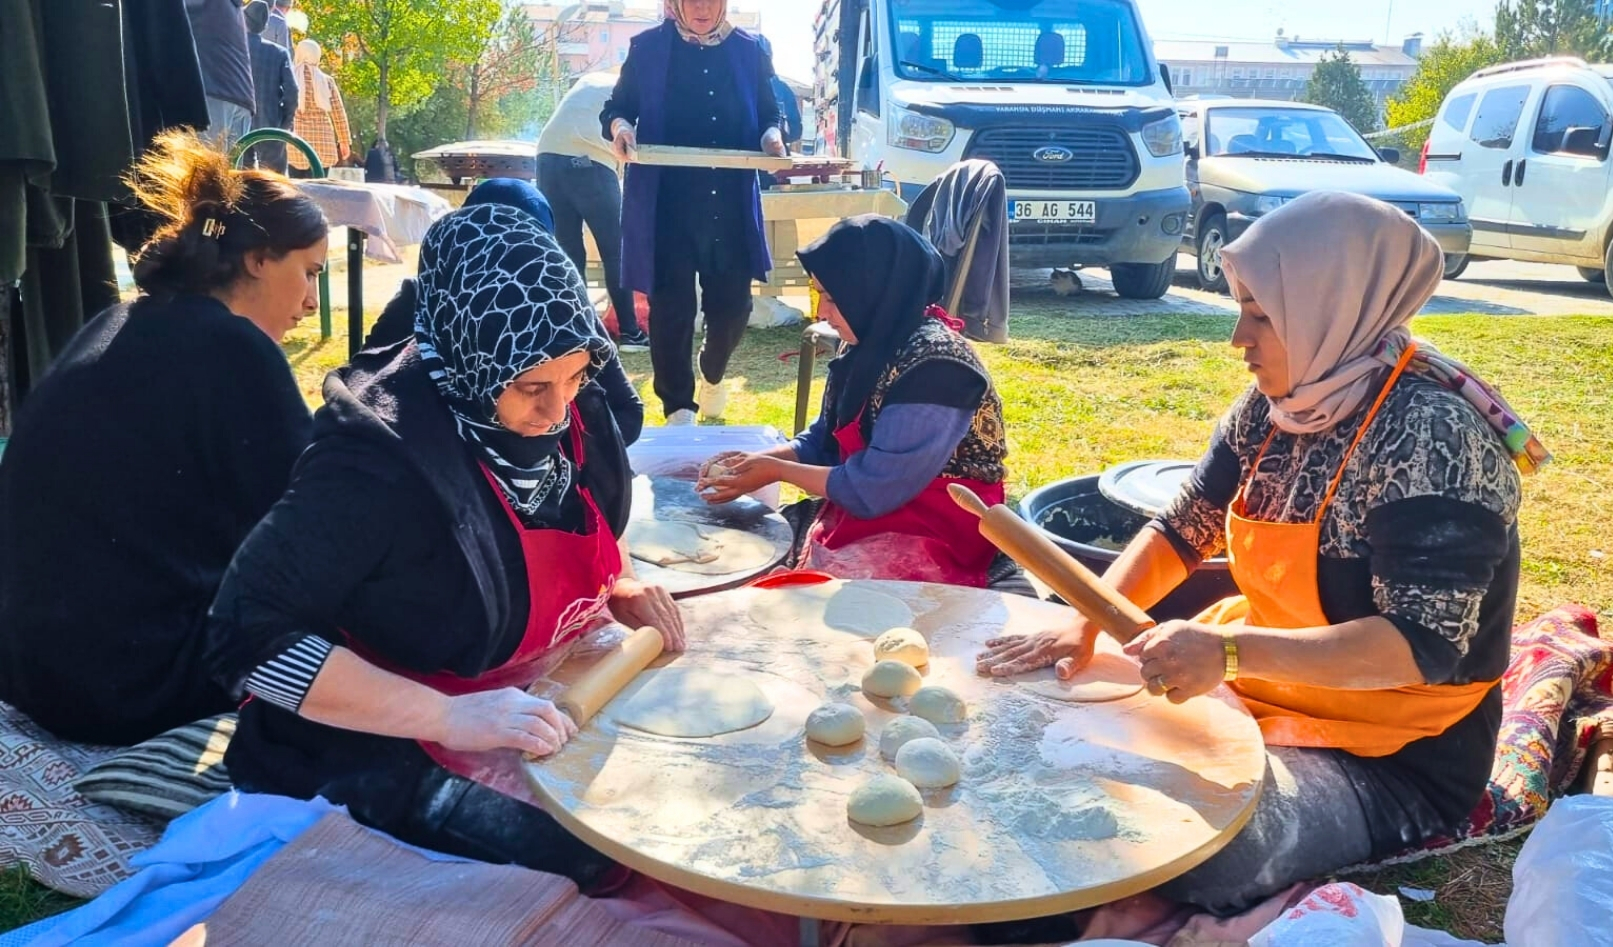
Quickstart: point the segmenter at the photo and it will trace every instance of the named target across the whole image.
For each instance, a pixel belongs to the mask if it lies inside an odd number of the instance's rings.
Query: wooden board
[[[735,150],[640,144],[633,163],[660,166],[678,166],[750,170],[770,172],[787,171],[795,165],[790,157],[774,157],[758,152]]]
[[[764,504],[748,496],[727,504],[713,506],[695,494],[693,481],[666,477],[637,476],[634,481],[631,521],[654,520],[681,522],[739,530],[760,535],[772,541],[776,553],[766,564],[738,572],[716,575],[704,575],[663,567],[636,559],[631,562],[637,576],[645,582],[661,585],[679,599],[742,586],[778,566],[790,551],[794,533],[786,520]]]
[[[902,600],[932,647],[926,682],[950,686],[969,702],[970,718],[942,733],[964,761],[965,779],[952,789],[930,792],[918,821],[874,830],[847,821],[848,793],[872,775],[894,771],[878,754],[878,733],[897,715],[894,703],[864,699],[858,684],[872,657],[871,635],[807,620],[788,627],[756,621],[752,608],[802,591],[741,589],[683,602],[690,651],[659,661],[748,675],[776,708],[770,719],[750,730],[703,740],[663,738],[620,728],[608,707],[554,759],[528,765],[527,772],[545,808],[572,832],[611,856],[663,882],[752,907],[823,919],[904,924],[977,923],[1040,916],[1102,904],[1146,890],[1202,862],[1231,839],[1251,816],[1264,772],[1263,744],[1255,723],[1226,689],[1178,706],[1144,694],[1105,704],[1068,704],[1036,695],[1017,683],[979,679],[972,664],[984,641],[999,634],[1067,627],[1076,617],[1067,607],[985,591],[915,583],[859,582],[831,586],[841,604],[872,590]],[[803,740],[804,719],[826,699],[846,699],[863,709],[869,725],[865,741],[835,752]],[[553,694],[587,668],[588,655],[581,652],[540,685]],[[1127,660],[1106,643],[1107,661]],[[1026,677],[1047,681],[1050,670]]]

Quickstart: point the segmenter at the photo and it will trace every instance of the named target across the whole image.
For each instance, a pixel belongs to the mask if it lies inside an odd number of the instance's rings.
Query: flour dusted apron
[[[1340,749],[1362,757],[1390,756],[1414,741],[1441,734],[1474,711],[1497,682],[1479,682],[1463,685],[1420,685],[1369,691],[1274,683],[1241,677],[1231,685],[1257,720],[1267,745]],[[1343,478],[1345,467],[1416,350],[1415,344],[1407,347],[1346,453],[1314,520],[1304,523],[1270,523],[1247,518],[1245,501],[1249,485],[1275,433],[1274,427],[1229,509],[1226,528],[1230,573],[1243,595],[1221,601],[1199,616],[1200,623],[1293,629],[1330,625],[1320,600],[1317,572],[1322,520]]]
[[[827,499],[811,527],[802,568],[821,570],[844,579],[875,579],[925,581],[968,587],[984,587],[997,549],[979,533],[978,519],[957,505],[946,490],[954,482],[968,487],[990,506],[1004,502],[1004,484],[941,476],[931,481],[914,498],[890,514],[870,519],[858,519]],[[861,431],[860,416],[834,431],[843,463],[868,447]]]
[[[483,472],[520,537],[530,600],[526,631],[514,652],[504,663],[470,679],[447,673],[422,674],[397,668],[351,640],[348,645],[371,662],[452,696],[512,687],[526,689],[549,671],[560,647],[599,624],[622,568],[619,546],[588,488],[578,487],[586,508],[586,528],[580,535],[557,529],[528,528],[523,524],[485,467]],[[449,770],[502,791],[507,785],[505,769],[518,762],[518,753],[463,754],[424,740],[419,744],[432,759]],[[585,463],[582,422],[573,406],[571,410],[570,441],[573,460],[579,469]]]

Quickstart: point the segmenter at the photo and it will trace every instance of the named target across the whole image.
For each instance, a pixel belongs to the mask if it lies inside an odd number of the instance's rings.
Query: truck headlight
[[[1291,200],[1291,198],[1267,195],[1259,195],[1254,198],[1252,205],[1255,214],[1262,215],[1273,212]]]
[[[1173,114],[1169,117],[1147,124],[1141,131],[1141,137],[1150,154],[1156,157],[1165,157],[1182,152],[1182,127],[1179,117]]]
[[[1440,202],[1428,203],[1418,204],[1418,217],[1424,221],[1438,223],[1455,222],[1465,219],[1465,212],[1461,202]]]
[[[949,121],[941,118],[923,115],[892,105],[887,122],[888,144],[893,147],[930,153],[941,153],[950,145],[955,135],[955,126]]]

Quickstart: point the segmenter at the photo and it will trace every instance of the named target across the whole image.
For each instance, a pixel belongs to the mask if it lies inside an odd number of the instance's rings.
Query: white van
[[[1578,59],[1557,58],[1508,64],[1481,70],[1455,87],[1443,102],[1425,145],[1420,169],[1427,177],[1458,192],[1465,202],[1473,229],[1469,257],[1505,259],[1576,266],[1587,281],[1606,282],[1613,263],[1608,247],[1613,236],[1613,163],[1608,159],[1613,133],[1613,65],[1589,65]]]
[[[1191,201],[1185,186],[1181,129],[1166,72],[1156,61],[1135,0],[826,0],[816,22],[818,150],[879,170],[908,202],[958,160],[980,158],[995,162],[1007,180],[1010,220],[1010,258],[1017,267],[1100,265],[1109,267],[1117,291],[1128,298],[1159,298],[1169,289]]]

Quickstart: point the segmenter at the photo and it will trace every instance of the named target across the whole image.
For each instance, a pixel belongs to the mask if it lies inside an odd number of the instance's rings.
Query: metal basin
[[[1146,517],[1111,502],[1100,493],[1098,474],[1057,481],[1028,494],[1019,504],[1019,516],[1036,526],[1057,545],[1100,576],[1116,559],[1124,547],[1148,522]],[[1224,557],[1205,561],[1178,589],[1148,611],[1157,620],[1190,619],[1214,602],[1238,593]]]

